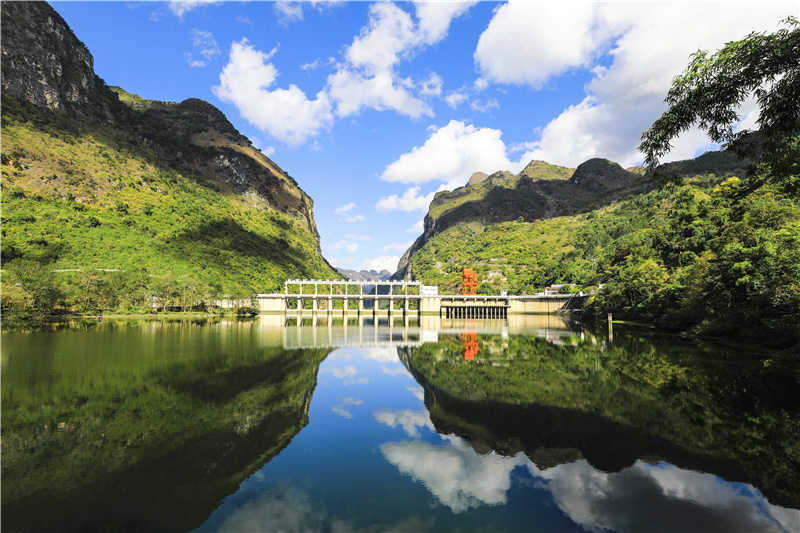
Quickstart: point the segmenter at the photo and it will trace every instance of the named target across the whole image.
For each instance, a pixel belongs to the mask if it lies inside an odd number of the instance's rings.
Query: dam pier
[[[397,315],[438,316],[444,318],[507,318],[509,314],[539,314],[566,313],[581,309],[589,295],[581,294],[541,294],[521,296],[511,296],[502,291],[500,295],[463,294],[459,295],[439,295],[437,286],[426,286],[417,281],[362,281],[293,279],[285,281],[283,294],[256,294],[256,302],[261,314],[325,314],[337,316],[388,316]]]

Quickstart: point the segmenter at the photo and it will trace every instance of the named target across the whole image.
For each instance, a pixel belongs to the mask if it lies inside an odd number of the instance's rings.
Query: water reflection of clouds
[[[342,399],[339,405],[332,406],[332,411],[337,414],[349,419],[353,416],[351,412],[345,408],[349,405],[357,406],[362,405],[363,401],[350,397],[346,397]]]
[[[455,439],[448,445],[435,445],[418,441],[409,441],[383,444],[379,448],[388,461],[416,481],[422,482],[426,487],[441,503],[457,513],[482,505],[494,505],[506,503],[506,494],[511,485],[511,470],[522,464],[525,456],[505,457],[492,453],[482,456],[474,452],[470,446],[460,439]]]
[[[220,526],[219,531],[240,532],[244,533],[253,532],[280,531],[292,532],[307,531],[320,531],[324,529],[334,531],[347,531],[351,529],[345,522],[328,518],[322,510],[314,506],[308,495],[290,485],[276,487],[262,494],[236,509]]]
[[[411,375],[405,367],[401,366],[396,367],[391,369],[383,365],[382,369],[383,373],[387,374],[391,376],[396,376],[400,375],[402,376],[411,377]]]
[[[714,475],[684,470],[667,464],[651,465],[640,461],[618,473],[606,473],[596,469],[584,460],[541,470],[522,453],[509,458],[495,454],[480,455],[463,439],[452,436],[443,437],[448,444],[436,445],[419,441],[392,442],[379,446],[383,456],[401,472],[424,484],[440,503],[459,513],[480,505],[504,504],[512,484],[512,471],[518,466],[525,466],[534,478],[534,485],[549,491],[559,509],[587,531],[620,530],[643,531],[684,531],[707,527],[733,532],[773,531],[800,532],[800,512],[771,505],[754,489],[747,485],[724,482]],[[376,412],[377,420],[393,427],[401,424],[410,437],[416,437],[428,414],[406,411],[398,413]]]
[[[409,437],[415,438],[420,436],[419,429],[425,427],[432,431],[436,431],[434,427],[427,410],[418,411],[405,410],[401,411],[379,410],[374,415],[376,420],[381,423],[389,427],[394,428],[400,425]]]
[[[730,532],[777,531],[800,531],[800,512],[770,505],[757,491],[748,486],[725,482],[710,474],[684,470],[670,465],[651,465],[640,461],[620,472],[608,474],[597,470],[584,460],[541,471],[532,463],[527,464],[532,474],[545,479],[559,509],[588,531],[617,530],[646,530],[683,531],[704,529],[703,525]]]
[[[347,365],[344,369],[336,368],[332,368],[329,370],[335,377],[340,378],[351,377],[356,375],[357,371],[354,365]]]
[[[419,400],[424,402],[424,389],[420,386],[416,386],[418,387],[407,387],[407,391],[408,390]]]
[[[322,505],[315,504],[307,493],[292,485],[282,485],[274,488],[249,501],[235,510],[221,525],[217,531],[242,533],[328,531],[335,533],[342,533],[357,530],[356,524],[329,514]],[[413,515],[396,524],[379,524],[380,531],[391,532],[411,531],[420,532],[436,530],[434,518]]]
[[[397,347],[393,346],[362,346],[357,349],[362,355],[366,359],[384,363],[400,363]]]

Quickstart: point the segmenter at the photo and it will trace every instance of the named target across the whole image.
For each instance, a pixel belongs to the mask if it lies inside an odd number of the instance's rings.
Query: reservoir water
[[[2,531],[723,531],[800,532],[800,377],[796,368],[766,355],[658,335],[643,327],[592,328],[555,316],[512,316],[505,320],[328,320],[324,315],[299,321],[293,318],[81,321],[2,329]]]

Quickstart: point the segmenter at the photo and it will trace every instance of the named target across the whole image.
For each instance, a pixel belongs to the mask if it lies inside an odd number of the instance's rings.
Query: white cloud
[[[327,95],[323,92],[318,93],[315,100],[309,100],[303,91],[293,84],[287,89],[268,90],[274,83],[278,75],[277,69],[269,60],[278,50],[272,50],[269,54],[256,50],[246,39],[232,44],[229,61],[220,75],[220,85],[213,88],[215,95],[224,101],[235,105],[245,119],[282,142],[291,145],[298,145],[315,136],[332,123],[331,107]]]
[[[345,250],[351,253],[356,252],[360,247],[360,243],[369,242],[371,238],[370,235],[345,234],[345,239],[343,239],[326,248],[330,248],[330,250]]]
[[[353,253],[358,250],[359,244],[351,241],[341,240],[334,244],[332,247],[333,250],[337,250],[344,249],[351,253]]]
[[[191,67],[206,67],[210,61],[220,54],[220,49],[211,32],[206,32],[196,29],[191,29],[193,47],[199,52],[203,59],[195,60],[191,52],[186,52],[187,61]]]
[[[443,188],[451,189],[465,184],[473,173],[480,171],[490,174],[499,170],[508,170],[515,173],[520,171],[529,160],[514,162],[510,161],[506,154],[506,146],[501,139],[501,130],[487,128],[480,128],[453,120],[447,125],[435,130],[423,146],[414,148],[387,166],[381,177],[386,181],[408,183],[423,183],[434,181],[444,183]],[[394,208],[399,199],[395,196],[385,200],[385,206]],[[408,200],[413,200],[409,189],[406,193]],[[429,195],[428,202],[433,198]]]
[[[453,19],[465,13],[473,3],[437,2],[421,2],[416,4],[416,23],[411,14],[392,3],[381,2],[371,5],[369,23],[345,50],[346,63],[328,78],[328,93],[335,104],[337,116],[343,117],[359,113],[363,107],[378,110],[392,110],[415,119],[424,116],[434,116],[430,106],[415,96],[411,91],[418,84],[422,97],[438,96],[441,92],[442,79],[434,73],[417,84],[413,80],[400,77],[395,68],[404,60],[409,59],[421,49],[436,43],[445,37]]]
[[[303,10],[302,3],[284,0],[278,0],[273,5],[274,10],[278,16],[278,20],[281,25],[287,26],[291,23],[303,20]]]
[[[474,111],[483,113],[489,111],[492,109],[499,109],[499,104],[497,100],[493,98],[490,98],[483,102],[475,100],[470,103],[470,108]]]
[[[357,72],[343,69],[329,77],[327,90],[331,100],[336,103],[336,115],[342,117],[357,114],[365,107],[380,111],[393,110],[413,118],[419,118],[424,115],[432,116],[433,112],[427,104],[415,97],[404,87],[397,85],[397,81],[391,72],[382,72],[368,78]]]
[[[497,9],[492,20],[480,38],[475,53],[476,64],[485,79],[502,83],[524,83],[539,88],[551,77],[565,72],[571,68],[586,66],[599,52],[598,47],[611,37],[608,27],[597,23],[600,4],[508,3]]]
[[[388,251],[393,250],[404,252],[413,244],[413,241],[410,241],[406,243],[398,243],[394,242],[384,246],[383,249],[384,252]]]
[[[785,3],[743,3],[731,4],[709,3],[628,3],[550,4],[521,2],[501,5],[480,39],[475,54],[476,65],[486,80],[498,83],[526,84],[537,89],[557,82],[556,76],[577,69],[589,69],[594,77],[586,87],[587,97],[581,102],[570,106],[544,128],[527,157],[573,167],[592,157],[605,157],[629,167],[642,159],[637,150],[641,134],[665,109],[663,102],[674,76],[682,72],[688,63],[690,54],[700,48],[714,52],[728,41],[740,39],[752,31],[774,31],[779,21],[791,13]],[[667,160],[692,158],[696,151],[709,147],[708,139],[696,129],[680,136]],[[610,66],[597,62],[603,56],[612,59]]]
[[[411,227],[406,230],[407,233],[422,233],[424,230],[424,219],[421,219]]]
[[[326,254],[327,260],[332,264],[341,267],[346,267],[353,264],[355,260],[354,258],[350,257],[338,258],[332,257]]]
[[[400,258],[399,256],[389,256],[383,255],[378,257],[364,260],[358,269],[369,270],[374,270],[379,271],[386,270],[390,272],[396,272]]]
[[[169,1],[169,10],[175,15],[181,18],[188,12],[203,5],[212,4],[218,5],[221,4],[221,0],[191,0],[187,1]]]
[[[443,79],[435,73],[432,73],[429,78],[420,82],[421,89],[420,90],[420,94],[427,97],[440,96],[442,92]]]
[[[426,212],[435,193],[435,191],[425,196],[419,196],[420,187],[410,187],[401,197],[397,195],[391,195],[380,199],[377,203],[375,207],[382,211],[402,211],[411,212],[420,210]]]
[[[462,90],[452,92],[447,96],[445,97],[445,101],[451,108],[455,109],[469,98]]]
[[[339,215],[342,220],[349,223],[353,223],[365,220],[365,216],[358,214],[351,214],[350,211],[355,207],[355,203],[350,203],[339,207],[335,209],[335,214]]]

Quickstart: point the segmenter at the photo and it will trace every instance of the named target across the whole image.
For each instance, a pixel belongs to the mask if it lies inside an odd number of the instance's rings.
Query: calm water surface
[[[64,323],[30,328],[3,328],[2,342],[2,531],[800,531],[800,415],[798,370],[765,356],[687,343],[638,328],[588,329],[554,316],[529,316],[500,321],[353,321],[349,323],[261,317],[253,320],[181,321],[144,320]]]

